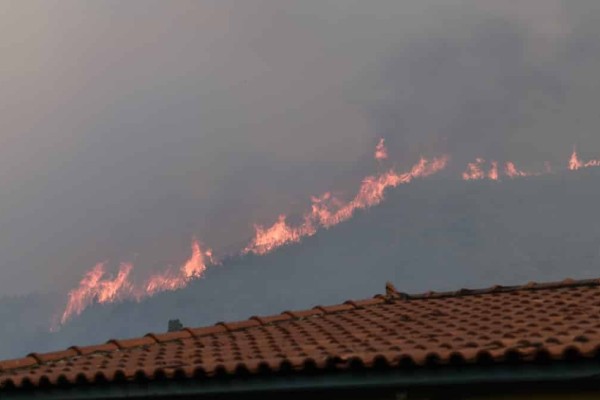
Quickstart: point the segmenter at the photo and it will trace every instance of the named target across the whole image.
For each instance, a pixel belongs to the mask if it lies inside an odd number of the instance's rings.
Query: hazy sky
[[[300,212],[310,195],[332,188],[351,194],[361,176],[378,168],[370,158],[378,137],[385,137],[398,166],[410,165],[420,154],[451,153],[454,173],[476,155],[512,159],[531,169],[545,162],[564,163],[574,142],[586,156],[600,156],[600,81],[599,2],[595,0],[468,1],[452,0],[377,1],[351,0],[196,0],[158,1],[0,0],[0,189],[0,294],[14,294],[40,290],[68,290],[96,261],[136,261],[139,271],[183,261],[193,234],[218,250],[238,248],[252,233],[253,222],[271,223],[279,212]]]

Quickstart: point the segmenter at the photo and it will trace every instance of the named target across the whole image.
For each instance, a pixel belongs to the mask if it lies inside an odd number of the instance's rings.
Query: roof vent
[[[168,323],[168,332],[174,332],[179,331],[183,329],[183,325],[179,319],[175,319],[173,320],[169,320]]]

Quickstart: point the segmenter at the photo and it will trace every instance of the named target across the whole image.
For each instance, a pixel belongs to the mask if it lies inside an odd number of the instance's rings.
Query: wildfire
[[[490,180],[498,180],[498,163],[495,161],[493,161],[491,162],[492,166],[490,170],[487,175]]]
[[[74,315],[79,315],[86,308],[94,302],[102,303],[111,302],[117,300],[131,292],[131,287],[128,281],[128,277],[132,269],[132,264],[121,264],[119,272],[115,278],[106,277],[105,263],[98,263],[89,271],[84,276],[80,282],[79,287],[69,292],[69,300],[61,318],[61,323],[65,322]]]
[[[376,147],[375,154],[374,156],[376,160],[384,160],[388,158],[388,154],[387,149],[385,145],[385,139],[381,138]]]
[[[587,162],[582,162],[579,158],[575,147],[574,146],[569,162],[569,169],[573,171],[573,170],[577,170],[581,168],[594,167],[600,166],[600,160],[591,160]]]
[[[524,172],[520,170],[518,170],[513,162],[507,162],[505,168],[505,173],[508,177],[512,178],[517,177],[523,177],[533,175],[530,173]],[[550,171],[548,162],[546,165],[546,171]]]
[[[377,205],[383,201],[387,189],[411,182],[413,179],[427,177],[444,169],[448,162],[448,156],[429,159],[422,158],[406,172],[398,173],[393,168],[364,178],[355,196],[350,201],[344,201],[327,192],[319,196],[312,197],[310,210],[305,213],[299,224],[289,224],[286,215],[280,215],[275,223],[269,227],[255,225],[255,234],[251,241],[241,252],[263,255],[287,244],[299,242],[304,238],[313,235],[320,229],[327,229],[351,218],[357,210],[364,209]],[[106,271],[106,262],[98,263],[82,277],[78,287],[69,292],[66,306],[63,312],[55,317],[63,324],[73,317],[80,314],[93,303],[108,303],[130,299],[138,301],[160,292],[176,290],[184,287],[192,280],[202,276],[208,266],[217,264],[210,249],[203,249],[197,240],[193,238],[191,247],[192,253],[189,259],[178,268],[170,267],[151,276],[140,284],[134,283],[131,278],[133,264],[121,263],[115,277]],[[494,160],[488,163],[482,158],[476,158],[474,162],[468,163],[466,170],[462,174],[463,180],[480,180],[487,179],[497,181],[503,176],[510,178],[525,177],[541,174],[519,170],[511,160],[501,164]],[[580,161],[575,147],[568,162],[568,169],[574,171],[582,168],[600,166],[600,160]],[[388,154],[384,139],[380,139],[375,148],[374,158],[379,161],[387,160]],[[550,163],[545,162],[545,173],[551,173]]]
[[[499,165],[497,161],[491,161],[489,169],[486,173],[485,170],[485,160],[482,158],[476,158],[475,162],[469,163],[467,165],[467,169],[462,175],[463,180],[475,180],[488,179],[498,181],[500,177],[501,172],[506,176],[510,178],[538,175],[534,173],[525,172],[518,169],[513,162],[509,161],[504,164],[503,171],[500,171]],[[549,163],[545,169],[549,170]]]
[[[477,158],[475,162],[467,164],[467,171],[463,172],[462,176],[464,180],[479,180],[485,178],[485,173],[483,172],[482,165],[485,161],[481,158]]]
[[[107,274],[105,261],[96,265],[84,275],[78,287],[69,292],[67,304],[60,318],[62,325],[74,316],[80,315],[87,307],[94,303],[110,303],[130,299],[138,301],[160,292],[179,289],[187,285],[190,280],[201,276],[206,268],[207,264],[216,264],[210,249],[203,251],[195,238],[192,242],[192,255],[179,269],[175,270],[171,268],[151,276],[143,285],[136,285],[129,279],[134,264],[122,263],[115,278]]]
[[[444,157],[428,160],[423,158],[407,172],[399,174],[392,169],[378,175],[369,176],[364,179],[358,192],[352,200],[346,203],[336,198],[327,192],[320,196],[312,198],[311,211],[305,214],[302,223],[298,226],[292,226],[287,223],[285,215],[280,215],[278,221],[268,228],[259,225],[255,225],[255,235],[250,244],[243,250],[243,254],[250,253],[262,255],[270,252],[277,248],[290,243],[298,242],[304,237],[311,236],[315,234],[319,228],[329,228],[351,218],[356,210],[371,207],[380,203],[384,198],[384,194],[386,189],[410,182],[416,178],[429,176],[445,168],[448,158]],[[378,147],[384,142],[380,141]]]
[[[285,215],[280,215],[277,221],[270,227],[255,226],[255,236],[242,253],[266,254],[288,243],[298,242],[304,237],[314,235],[319,228],[328,228],[352,217],[356,210],[373,206],[383,201],[385,189],[411,182],[414,178],[430,176],[446,167],[447,157],[428,160],[423,158],[407,172],[399,174],[392,169],[380,174],[366,177],[363,181],[357,194],[350,202],[344,202],[334,197],[328,192],[320,196],[312,198],[311,211],[306,213],[302,222],[296,226],[288,224]],[[69,292],[67,304],[60,318],[61,325],[74,316],[81,314],[87,307],[94,303],[107,303],[129,299],[139,301],[160,292],[175,290],[185,287],[192,279],[200,277],[208,265],[215,264],[211,250],[202,250],[197,240],[192,241],[192,256],[179,268],[168,267],[163,271],[153,275],[140,285],[133,282],[130,278],[133,264],[121,264],[116,277],[106,273],[106,263],[100,263],[85,274],[78,287]],[[388,152],[383,138],[376,145],[375,159],[382,161],[388,158]]]
[[[210,249],[203,253],[198,242],[195,239],[192,243],[192,255],[185,264],[175,271],[171,268],[168,269],[151,277],[144,286],[145,290],[137,294],[138,298],[142,298],[147,296],[151,296],[159,292],[176,290],[186,286],[189,280],[199,277],[204,273],[207,264],[205,259],[214,264],[212,257],[212,253]]]

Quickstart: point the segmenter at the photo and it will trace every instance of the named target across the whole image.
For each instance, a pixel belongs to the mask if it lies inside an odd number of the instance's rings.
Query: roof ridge
[[[221,333],[230,333],[256,327],[272,325],[281,322],[343,312],[398,301],[420,300],[459,297],[474,295],[515,292],[526,290],[538,290],[590,286],[600,286],[600,279],[589,279],[575,280],[568,278],[561,281],[543,283],[531,282],[523,285],[507,286],[496,285],[481,289],[460,289],[455,291],[437,292],[431,291],[418,294],[408,294],[398,291],[390,284],[386,285],[386,295],[378,294],[371,298],[360,300],[348,300],[340,304],[325,306],[318,305],[311,308],[297,311],[284,311],[280,313],[267,316],[252,316],[244,320],[229,322],[218,322],[212,325],[195,328],[184,327],[180,331],[161,333],[148,333],[144,336],[126,339],[110,339],[104,344],[84,346],[72,346],[64,350],[42,353],[31,353],[21,358],[0,361],[0,371],[20,369],[77,356],[85,355],[98,352],[110,352],[186,339],[193,339]]]
[[[463,288],[458,290],[441,292],[430,291],[416,294],[409,294],[397,291],[390,297],[408,300],[413,300],[437,298],[458,297],[473,295],[514,292],[519,291],[530,291],[565,288],[588,286],[600,286],[600,278],[575,280],[571,278],[567,278],[561,281],[554,281],[541,283],[532,281],[522,285],[514,285],[510,286],[496,285],[487,288],[477,289],[473,289]]]

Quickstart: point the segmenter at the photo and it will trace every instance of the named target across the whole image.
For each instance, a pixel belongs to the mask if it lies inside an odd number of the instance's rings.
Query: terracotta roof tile
[[[196,328],[184,328],[184,330],[188,330],[194,337],[198,337],[203,336],[216,334],[220,333],[227,332],[227,330],[225,326],[221,325],[215,325],[213,326],[204,327]]]
[[[249,319],[254,320],[256,320],[259,324],[264,325],[270,324],[282,321],[288,320],[292,318],[294,318],[292,314],[288,312],[284,312],[284,313],[276,315],[270,316],[254,316]]]
[[[353,309],[357,307],[348,302],[345,302],[344,304],[329,306],[324,307],[320,307],[320,309],[324,311],[326,313],[334,313],[344,311],[348,311]]]
[[[381,298],[375,298],[375,297],[371,299],[357,300],[349,300],[344,303],[345,304],[349,304],[353,306],[355,308],[361,308],[383,303],[385,301]]]
[[[85,355],[98,352],[111,352],[118,349],[118,346],[114,343],[108,343],[104,344],[87,346],[73,346],[69,348],[73,349],[78,352],[79,355]]]
[[[66,350],[40,354],[38,353],[32,353],[27,356],[33,358],[34,358],[38,364],[42,364],[48,362],[63,359],[74,356],[78,355],[77,351],[73,349],[68,349]]]
[[[136,338],[120,340],[109,340],[107,344],[114,344],[120,349],[125,349],[134,347],[138,347],[153,344],[159,342],[159,340],[156,340],[154,335],[147,335],[140,338]]]
[[[144,344],[159,343],[169,342],[171,341],[191,338],[194,337],[193,332],[188,328],[182,330],[173,332],[162,333],[158,334],[152,333],[145,335],[146,340],[150,342]]]
[[[27,367],[38,364],[38,362],[34,357],[28,357],[17,359],[1,361],[0,364],[0,372],[11,370],[24,367]]]
[[[247,320],[234,322],[225,323],[223,322],[218,323],[217,325],[221,325],[225,327],[228,331],[233,331],[247,328],[254,327],[261,325],[260,321],[259,321],[254,318],[252,318]]]
[[[102,382],[204,377],[289,371],[385,367],[427,367],[436,365],[543,361],[598,357],[600,352],[600,280],[573,281],[567,280],[553,283],[530,283],[517,287],[495,286],[487,289],[405,295],[388,286],[386,294],[363,300],[351,300],[339,305],[315,307],[309,310],[287,311],[280,314],[198,328],[186,328],[181,331],[148,335],[139,338],[111,341],[97,346],[72,347],[64,351],[41,354],[33,353],[22,359],[0,362],[0,387],[21,387],[61,385],[81,385]]]
[[[294,318],[298,319],[310,317],[324,313],[323,309],[318,308],[315,308],[306,310],[290,311],[286,311],[285,313],[290,315]]]

